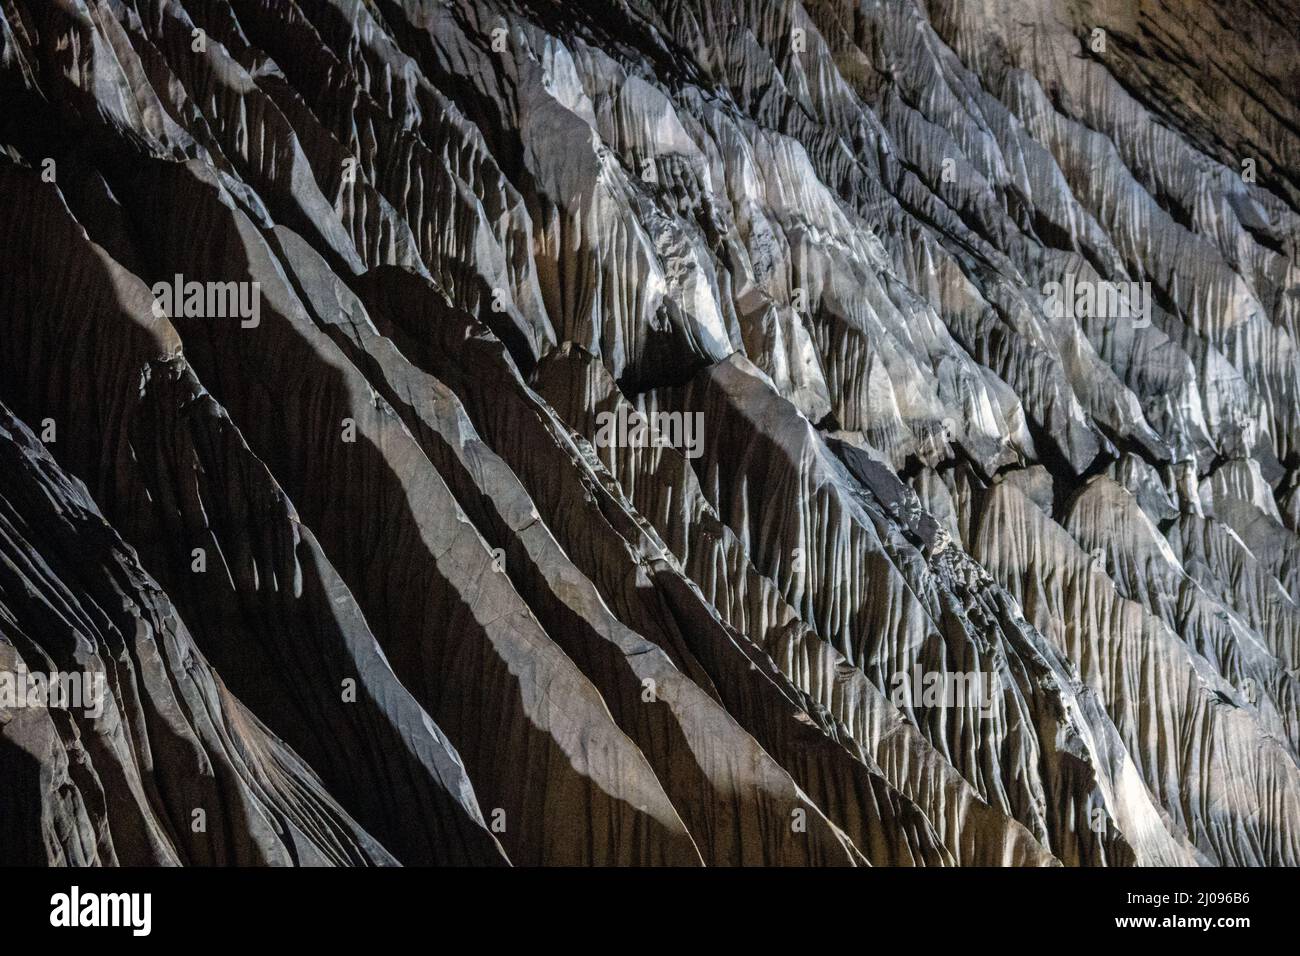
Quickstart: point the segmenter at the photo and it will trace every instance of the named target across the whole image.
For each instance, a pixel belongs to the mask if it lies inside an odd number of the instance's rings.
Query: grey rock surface
[[[1300,865],[1300,13],[1287,3],[1036,0],[0,0],[0,801],[0,864],[677,865]],[[33,700],[31,674],[77,675],[99,700]]]

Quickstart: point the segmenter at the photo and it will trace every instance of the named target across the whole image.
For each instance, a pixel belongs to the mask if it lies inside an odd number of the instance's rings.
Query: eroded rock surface
[[[0,0],[0,698],[0,862],[61,864],[858,865],[1300,865],[1300,16],[1281,4],[977,0],[58,0]],[[77,675],[90,699],[34,699],[30,674]]]

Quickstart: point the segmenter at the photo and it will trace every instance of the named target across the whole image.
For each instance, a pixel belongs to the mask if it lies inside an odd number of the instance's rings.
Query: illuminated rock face
[[[468,0],[11,0],[0,5],[0,863],[72,864],[1298,865],[1300,856],[1300,19],[1230,3],[943,0],[472,2]]]

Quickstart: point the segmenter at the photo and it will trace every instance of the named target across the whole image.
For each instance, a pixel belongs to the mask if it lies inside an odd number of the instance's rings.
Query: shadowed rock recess
[[[0,0],[0,863],[45,865],[1300,865],[1300,10],[1290,0],[586,0]]]

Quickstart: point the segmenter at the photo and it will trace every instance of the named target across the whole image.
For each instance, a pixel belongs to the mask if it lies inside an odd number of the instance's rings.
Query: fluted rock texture
[[[1300,865],[1300,10],[1264,0],[583,0],[0,0],[0,864]],[[77,677],[83,700],[31,689]]]

